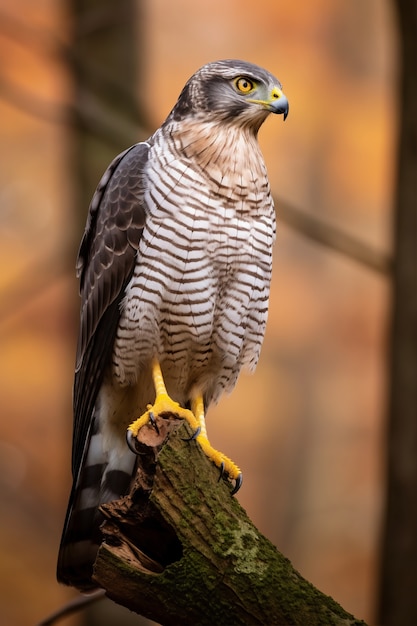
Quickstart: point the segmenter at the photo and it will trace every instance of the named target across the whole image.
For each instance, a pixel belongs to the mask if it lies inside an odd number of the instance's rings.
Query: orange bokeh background
[[[242,376],[233,394],[209,412],[208,427],[212,443],[230,455],[244,470],[244,484],[238,496],[256,525],[293,563],[300,573],[360,618],[372,623],[375,611],[379,538],[383,500],[383,434],[387,395],[386,344],[389,317],[390,287],[388,278],[314,243],[280,222],[280,198],[353,235],[384,253],[390,251],[397,122],[397,59],[395,18],[389,0],[314,0],[301,4],[272,0],[144,2],[137,52],[145,72],[134,87],[154,129],[160,124],[173,105],[186,79],[202,64],[220,58],[242,58],[266,67],[280,79],[290,102],[290,115],[284,125],[281,117],[268,119],[259,135],[277,205],[278,227],[268,328],[260,363],[254,376]],[[24,626],[35,623],[75,593],[55,583],[55,561],[70,482],[71,394],[78,314],[77,283],[72,269],[81,232],[73,201],[73,185],[69,159],[71,131],[62,121],[61,106],[72,99],[71,79],[63,58],[55,52],[57,43],[70,44],[71,26],[64,3],[0,0],[0,140],[0,295],[0,626]],[[16,31],[2,15],[17,17],[21,26]],[[66,623],[81,623],[76,616]]]

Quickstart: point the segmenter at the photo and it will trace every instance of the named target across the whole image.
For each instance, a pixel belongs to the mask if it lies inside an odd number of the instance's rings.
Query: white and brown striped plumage
[[[275,225],[275,216],[264,162],[257,141],[257,131],[270,112],[288,114],[288,103],[277,80],[265,70],[242,61],[221,61],[205,65],[188,81],[166,122],[145,142],[137,144],[117,157],[105,172],[92,201],[77,264],[81,296],[81,320],[74,389],[73,485],[58,561],[58,580],[85,589],[91,588],[91,569],[99,540],[99,504],[122,495],[128,488],[137,460],[124,441],[127,427],[153,399],[151,360],[158,357],[169,395],[184,406],[197,390],[203,395],[206,407],[232,389],[243,366],[252,371],[258,360],[266,323]]]

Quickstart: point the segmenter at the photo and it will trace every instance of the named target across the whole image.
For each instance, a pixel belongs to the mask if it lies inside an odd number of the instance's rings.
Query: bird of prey
[[[265,69],[240,60],[222,60],[205,65],[188,80],[166,121],[147,141],[138,143],[117,156],[105,172],[92,199],[77,261],[81,300],[80,326],[74,385],[74,421],[72,463],[73,483],[58,559],[57,580],[86,591],[94,587],[92,568],[100,541],[100,505],[127,493],[137,464],[134,442],[140,428],[159,414],[169,412],[189,421],[203,450],[238,489],[242,481],[240,469],[225,455],[213,449],[207,437],[205,418],[207,407],[233,388],[242,368],[256,368],[267,318],[275,224],[275,213],[265,166],[257,139],[258,130],[270,113],[283,114],[285,120],[289,106],[279,81]]]

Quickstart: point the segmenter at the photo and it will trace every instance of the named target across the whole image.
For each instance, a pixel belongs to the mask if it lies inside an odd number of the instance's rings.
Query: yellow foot
[[[235,483],[231,493],[234,495],[241,487],[243,479],[241,470],[230,458],[213,448],[208,440],[205,419],[204,401],[202,395],[196,395],[192,403],[192,410],[198,424],[199,430],[195,437],[205,454],[220,470],[220,479],[224,474]]]
[[[183,408],[176,402],[171,399],[167,393],[159,362],[156,358],[152,362],[152,376],[155,388],[156,398],[154,405],[148,405],[147,410],[142,416],[137,419],[128,427],[126,435],[128,445],[133,452],[137,453],[135,443],[139,430],[145,425],[150,422],[159,433],[155,420],[155,416],[167,414],[172,414],[188,421],[193,428],[197,431],[199,427],[199,424],[191,411]]]
[[[158,395],[153,405],[147,405],[147,411],[130,425],[127,430],[127,441],[130,448],[135,452],[135,441],[141,428],[145,425],[149,423],[159,432],[156,422],[155,417],[170,414],[187,421],[196,432],[199,432],[199,424],[191,411],[184,408],[170,398],[167,393],[163,392]]]
[[[202,394],[197,394],[192,402],[192,411],[184,408],[168,396],[158,360],[155,358],[152,363],[152,375],[156,393],[155,404],[147,406],[147,411],[127,428],[126,438],[130,449],[137,454],[136,443],[139,430],[149,422],[159,433],[155,417],[170,414],[187,421],[194,430],[194,434],[192,438],[197,440],[206,456],[220,469],[220,477],[226,475],[230,480],[235,482],[232,492],[232,496],[238,491],[242,484],[242,474],[238,466],[222,453],[214,449],[208,441],[205,423],[204,403]]]
[[[205,435],[199,434],[196,438],[205,454],[220,470],[220,478],[225,474],[230,480],[235,482],[234,486],[231,493],[233,496],[240,489],[243,479],[241,470],[230,458],[213,448]]]

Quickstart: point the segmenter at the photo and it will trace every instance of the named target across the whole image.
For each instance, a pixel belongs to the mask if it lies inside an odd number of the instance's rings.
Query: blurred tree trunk
[[[74,107],[73,168],[76,191],[75,200],[80,219],[80,229],[84,226],[87,210],[93,193],[104,171],[115,156],[124,149],[146,137],[144,118],[136,93],[138,78],[143,72],[140,66],[139,31],[141,21],[139,13],[140,3],[136,0],[69,0],[73,27],[73,40],[69,59],[72,70],[74,93]]]
[[[83,230],[91,197],[104,171],[115,156],[125,148],[146,137],[144,117],[136,96],[138,78],[142,73],[140,65],[141,56],[138,44],[141,21],[139,13],[140,5],[139,0],[70,0],[69,9],[73,27],[73,39],[69,61],[72,69],[74,98],[74,132],[72,138],[72,163],[75,211],[79,222],[79,234]],[[83,615],[83,625],[120,626],[149,624],[149,620],[143,619],[108,600],[92,605]]]
[[[382,554],[382,567],[378,624],[386,626],[409,626],[417,623],[417,282],[416,272],[417,246],[417,79],[416,67],[417,51],[417,4],[415,0],[396,0],[400,39],[401,86],[399,150],[396,201],[395,228],[395,258],[393,292],[394,302],[391,335],[391,384],[389,421],[387,435],[388,459],[388,488]]]

